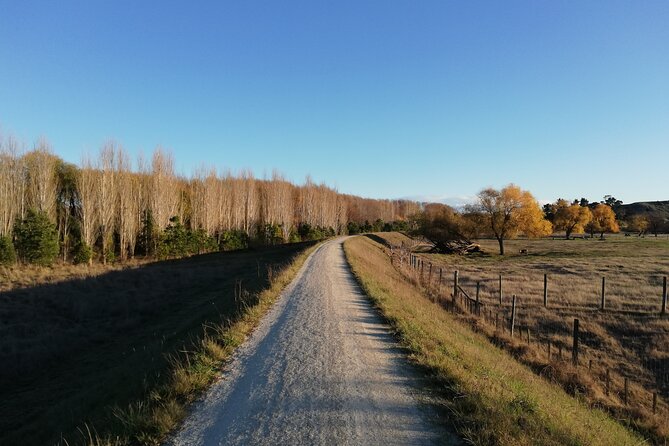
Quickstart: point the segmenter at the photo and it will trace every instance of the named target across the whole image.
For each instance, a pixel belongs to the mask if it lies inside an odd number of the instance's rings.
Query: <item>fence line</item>
[[[480,300],[481,280],[476,281],[476,291],[474,299],[461,285],[459,271],[455,270],[453,276],[453,285],[450,304],[444,299],[441,291],[445,276],[443,268],[439,268],[437,283],[433,284],[432,278],[433,264],[429,263],[428,279],[426,283],[423,274],[424,260],[405,249],[390,247],[391,262],[400,267],[406,266],[414,270],[419,270],[418,284],[424,286],[433,300],[447,307],[454,312],[464,312],[481,319],[495,328],[495,331],[509,332],[510,337],[520,336],[522,343],[523,335],[528,346],[533,344],[545,344],[548,363],[564,361],[562,343],[558,344],[557,355],[550,337],[539,331],[535,331],[533,340],[530,333],[530,326],[517,326],[517,313],[519,309],[516,295],[512,296],[510,313],[507,317],[507,309],[503,307],[503,275],[499,274],[499,304],[489,304]],[[587,372],[602,383],[608,397],[616,387],[616,383],[623,383],[618,389],[620,393],[616,394],[625,407],[629,407],[632,380],[623,373],[619,373],[617,379],[610,367],[600,368],[591,356],[587,361]],[[669,358],[640,358],[641,365],[654,376],[656,386],[664,391],[669,391]],[[584,355],[580,346],[580,318],[574,318],[572,332],[571,363],[578,371],[583,364]],[[660,410],[669,411],[667,403],[659,399],[657,391],[645,388],[641,382],[635,383],[648,394],[648,406],[654,415]],[[610,313],[622,313],[642,315],[648,315],[648,312],[618,311],[606,308],[606,278],[602,277],[601,299],[598,310]],[[667,292],[667,279],[664,275],[660,313],[651,313],[661,317],[666,314]],[[543,307],[548,308],[548,275],[544,273]],[[567,307],[551,306],[555,310],[578,310],[578,307]],[[539,305],[525,305],[525,311],[530,311]],[[594,355],[596,359],[601,359],[603,352]],[[590,356],[598,351],[590,348]]]

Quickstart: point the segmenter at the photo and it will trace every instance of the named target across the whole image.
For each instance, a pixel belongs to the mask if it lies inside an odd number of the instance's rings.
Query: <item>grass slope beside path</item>
[[[425,298],[394,269],[380,244],[363,237],[354,237],[344,243],[347,259],[360,284],[397,332],[402,342],[410,351],[413,360],[430,371],[447,398],[456,430],[467,440],[474,444],[493,445],[642,445],[645,441],[600,410],[593,409],[567,394],[559,387],[538,376],[480,335],[459,322],[440,306]]]

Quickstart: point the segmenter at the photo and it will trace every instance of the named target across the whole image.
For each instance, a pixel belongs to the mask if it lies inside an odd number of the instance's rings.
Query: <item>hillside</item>
[[[660,201],[638,202],[621,205],[618,210],[619,214],[628,217],[641,214],[643,215],[654,214],[658,214],[665,219],[669,219],[669,199],[664,201]]]

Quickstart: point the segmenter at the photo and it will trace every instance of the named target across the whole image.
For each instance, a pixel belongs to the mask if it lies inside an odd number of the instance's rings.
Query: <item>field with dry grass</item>
[[[89,266],[84,264],[76,265],[68,263],[55,263],[52,267],[24,264],[19,264],[11,266],[0,265],[0,293],[21,288],[27,288],[36,286],[92,277],[114,271],[136,268],[151,262],[142,258],[136,258],[132,260],[104,265],[100,263],[95,263]]]
[[[69,444],[91,443],[87,430],[91,426],[108,439],[110,432],[123,436],[132,435],[138,443],[156,443],[183,413],[183,406],[213,378],[217,365],[243,338],[257,316],[257,303],[264,302],[261,291],[271,286],[274,298],[288,279],[276,280],[279,272],[314,243],[302,243],[242,251],[210,254],[107,271],[75,271],[82,276],[74,279],[72,272],[38,271],[27,279],[13,281],[0,296],[0,444],[55,444],[63,435]],[[8,274],[21,275],[15,269]],[[29,280],[40,282],[31,286]]]
[[[467,257],[432,254],[422,254],[426,261],[448,272],[448,282],[452,283],[451,274],[458,269],[460,284],[471,296],[475,296],[476,282],[480,282],[480,299],[484,307],[496,312],[501,310],[507,316],[512,294],[518,298],[518,324],[531,330],[537,337],[567,347],[572,343],[571,334],[574,318],[579,318],[583,335],[583,349],[591,358],[650,386],[665,382],[664,373],[669,372],[669,318],[660,316],[663,288],[663,277],[669,275],[669,238],[611,236],[605,240],[551,240],[511,240],[508,244],[510,255],[502,256],[492,254]],[[548,274],[548,307],[543,307],[544,274]],[[479,241],[487,252],[495,252],[495,241]],[[605,310],[601,310],[602,277],[606,277],[605,290]],[[502,306],[499,305],[499,278],[502,274]],[[644,366],[650,359],[655,370],[647,370]],[[526,249],[528,254],[520,254],[520,249]]]
[[[470,444],[501,445],[580,445],[634,445],[643,443],[641,436],[625,428],[604,411],[592,406],[582,395],[570,396],[559,383],[544,378],[529,365],[515,360],[508,349],[500,348],[490,335],[477,329],[476,320],[461,312],[452,313],[449,308],[398,266],[396,257],[391,264],[391,249],[376,241],[384,242],[385,234],[374,234],[369,237],[350,238],[345,244],[346,254],[353,271],[364,289],[396,331],[402,343],[411,352],[411,357],[435,381],[435,391],[442,393],[454,427]]]
[[[643,432],[661,439],[666,438],[669,428],[665,419],[669,409],[665,402],[669,395],[669,318],[660,314],[663,290],[662,277],[669,274],[669,238],[609,236],[606,240],[588,239],[566,240],[562,239],[514,240],[507,242],[507,256],[498,256],[496,241],[484,240],[479,241],[487,254],[464,256],[430,254],[425,247],[407,239],[403,240],[405,246],[413,244],[418,259],[423,262],[423,268],[410,268],[406,262],[395,264],[412,280],[440,301],[450,302],[453,294],[453,275],[457,269],[460,288],[458,303],[461,309],[468,310],[462,299],[465,293],[475,300],[477,283],[480,287],[480,317],[472,317],[471,322],[497,342],[506,345],[519,357],[539,371],[559,381],[572,391],[585,394],[593,404],[607,407]],[[573,341],[573,324],[579,318],[579,364],[574,368],[570,363]],[[517,295],[516,338],[511,340],[508,332],[512,295]],[[606,277],[606,309],[601,309],[602,277]],[[543,305],[544,273],[548,279],[547,307]],[[658,394],[656,414],[653,414],[653,392]],[[628,379],[627,405],[625,402],[624,380]],[[502,301],[500,305],[500,274],[502,278]],[[438,286],[438,274],[442,273],[442,286]],[[399,245],[389,239],[388,245]],[[429,277],[430,263],[434,273]]]
[[[497,242],[493,240],[478,240],[486,255],[456,256],[429,254],[425,258],[452,271],[458,268],[462,282],[471,289],[480,280],[482,298],[491,302],[497,300],[499,292],[498,275],[503,274],[503,292],[508,297],[515,294],[529,305],[543,305],[543,275],[548,274],[549,304],[552,308],[599,309],[602,277],[606,277],[606,309],[654,313],[660,310],[662,291],[662,277],[669,275],[669,237],[626,237],[615,235],[602,240],[596,239],[519,239],[506,241],[508,255],[503,256],[497,255]],[[520,250],[526,250],[527,254],[521,254]]]

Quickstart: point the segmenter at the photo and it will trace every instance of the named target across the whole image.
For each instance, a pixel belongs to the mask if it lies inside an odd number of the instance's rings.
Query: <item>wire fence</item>
[[[524,300],[518,295],[505,296],[504,276],[500,274],[496,281],[497,294],[484,300],[482,294],[482,282],[468,277],[464,282],[458,270],[447,270],[414,253],[407,247],[388,246],[391,261],[396,268],[422,288],[431,299],[451,311],[473,319],[478,326],[485,326],[494,342],[503,339],[513,348],[523,345],[526,351],[531,351],[533,365],[541,364],[545,366],[544,370],[559,370],[575,377],[577,383],[590,383],[594,389],[581,389],[581,391],[602,392],[609,405],[654,415],[669,412],[669,405],[659,396],[669,394],[669,358],[639,357],[632,363],[619,362],[612,367],[608,352],[583,343],[591,335],[588,331],[588,320],[605,314],[609,317],[631,317],[643,320],[665,320],[667,311],[667,278],[663,277],[657,311],[634,311],[607,307],[607,278],[601,279],[601,290],[597,305],[552,305],[550,300],[548,275],[544,275],[543,299]],[[551,324],[537,315],[537,311],[556,314],[562,322]],[[628,340],[630,344],[640,340],[631,335]],[[669,327],[658,335],[669,334]],[[639,367],[646,373],[640,377]],[[570,390],[577,392],[579,384]],[[491,284],[488,278],[488,292]]]

